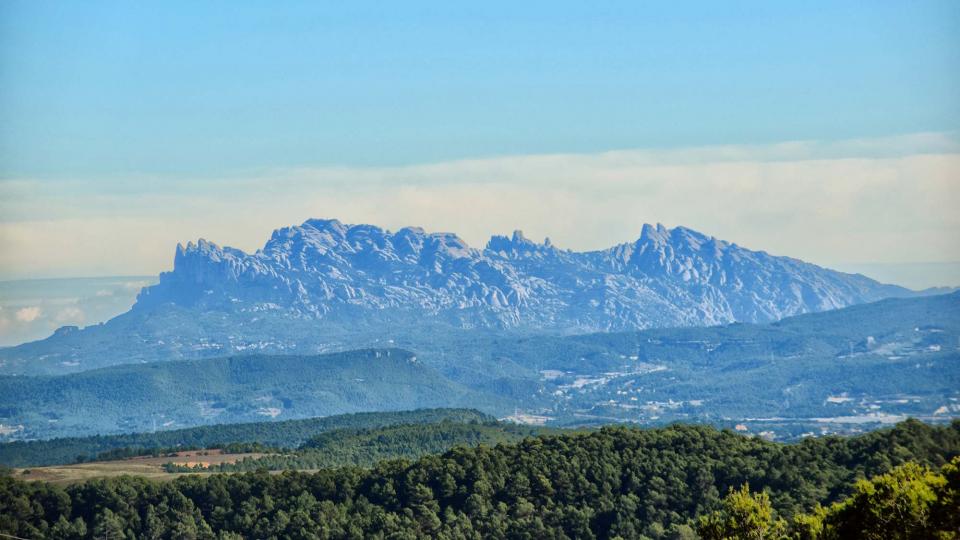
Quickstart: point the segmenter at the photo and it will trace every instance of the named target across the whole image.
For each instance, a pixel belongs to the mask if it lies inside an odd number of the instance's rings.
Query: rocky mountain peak
[[[278,313],[334,321],[362,314],[371,321],[394,314],[440,320],[457,326],[508,327],[542,331],[586,331],[711,324],[739,321],[757,322],[911,293],[903,288],[883,285],[864,277],[838,273],[793,259],[748,250],[685,227],[668,228],[661,224],[643,226],[637,241],[605,250],[588,252],[558,251],[548,240],[537,244],[518,230],[510,236],[492,236],[483,251],[472,248],[455,233],[431,232],[408,226],[394,233],[373,225],[348,225],[334,219],[310,219],[300,225],[276,230],[262,249],[252,254],[203,240],[177,247],[173,272],[162,274],[159,284],[143,292],[135,309],[158,309],[167,304],[242,313],[262,311],[266,305]]]

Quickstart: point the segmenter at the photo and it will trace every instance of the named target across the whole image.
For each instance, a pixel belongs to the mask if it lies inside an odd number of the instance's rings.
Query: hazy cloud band
[[[350,223],[371,223],[394,229],[407,225],[457,232],[473,245],[482,246],[490,234],[521,228],[531,237],[550,236],[556,245],[577,249],[595,249],[634,239],[645,222],[679,223],[748,247],[831,265],[847,262],[895,263],[960,261],[960,145],[954,135],[918,134],[900,137],[832,142],[797,142],[769,145],[621,151],[593,154],[509,156],[400,167],[337,167],[268,171],[216,178],[180,178],[158,177],[65,180],[11,179],[0,181],[0,275],[7,277],[151,274],[170,267],[175,244],[200,237],[252,251],[261,246],[272,229],[314,217],[335,217]]]

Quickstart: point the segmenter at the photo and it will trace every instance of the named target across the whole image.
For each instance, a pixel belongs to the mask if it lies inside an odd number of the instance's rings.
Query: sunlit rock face
[[[182,308],[240,313],[263,312],[273,316],[332,321],[427,320],[467,328],[487,328],[567,332],[639,329],[663,326],[707,325],[734,322],[766,322],[801,313],[821,311],[911,293],[906,289],[880,283],[860,275],[845,274],[793,259],[750,250],[683,227],[644,226],[637,241],[598,251],[578,252],[560,249],[547,240],[538,244],[517,231],[510,236],[493,236],[483,250],[471,247],[453,233],[430,233],[411,227],[392,232],[372,225],[346,225],[336,220],[309,220],[301,225],[276,230],[263,248],[251,254],[203,240],[177,247],[173,272],[161,274],[160,283],[143,291],[133,310],[145,314],[173,304]]]

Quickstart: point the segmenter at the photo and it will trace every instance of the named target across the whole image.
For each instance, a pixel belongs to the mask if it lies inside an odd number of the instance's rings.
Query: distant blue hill
[[[795,438],[805,434],[852,433],[912,417],[934,422],[960,416],[960,292],[946,295],[886,300],[825,312],[801,315],[771,323],[661,329],[567,336],[490,333],[477,331],[408,327],[395,335],[394,347],[320,355],[279,355],[251,354],[195,360],[127,364],[57,376],[0,376],[0,440],[72,436],[269,419],[282,420],[354,412],[423,407],[471,407],[520,422],[571,425],[634,422],[651,425],[677,421],[705,422],[780,438]]]

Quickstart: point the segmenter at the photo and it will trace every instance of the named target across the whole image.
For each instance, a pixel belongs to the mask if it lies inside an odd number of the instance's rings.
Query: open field
[[[118,460],[89,462],[67,465],[13,469],[17,478],[27,481],[43,481],[58,484],[68,484],[92,479],[112,477],[124,475],[135,475],[153,479],[169,480],[185,474],[211,474],[209,473],[166,473],[161,466],[167,463],[175,463],[193,466],[200,464],[206,466],[236,462],[248,457],[257,458],[267,455],[262,453],[223,454],[218,448],[208,450],[182,451],[173,456],[163,456],[159,457],[147,456]]]

